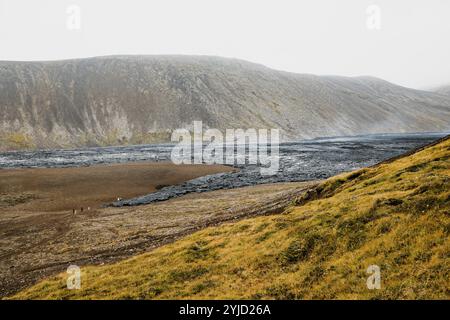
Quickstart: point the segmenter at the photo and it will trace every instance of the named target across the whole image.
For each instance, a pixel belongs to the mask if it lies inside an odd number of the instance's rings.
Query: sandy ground
[[[91,208],[98,208],[104,204],[113,202],[119,197],[124,199],[146,194],[155,191],[158,187],[176,184],[202,176],[215,173],[232,171],[234,168],[217,165],[208,166],[198,165],[181,165],[177,166],[171,163],[156,163],[138,162],[136,163],[118,164],[71,168],[6,169],[0,170],[0,207],[6,202],[10,204],[25,202],[19,209],[25,211],[70,211]]]
[[[125,198],[147,193],[158,185],[180,182],[197,176],[232,169],[219,166],[191,166],[177,167],[167,164],[141,164],[61,169],[0,170],[0,297],[9,295],[55,273],[62,272],[71,264],[80,265],[110,263],[154,248],[206,227],[257,215],[281,212],[291,201],[315,183],[288,183],[258,186],[188,195],[170,200],[137,207],[111,208],[100,208],[103,203],[112,201],[119,195]],[[91,205],[91,209],[73,214],[72,207]]]

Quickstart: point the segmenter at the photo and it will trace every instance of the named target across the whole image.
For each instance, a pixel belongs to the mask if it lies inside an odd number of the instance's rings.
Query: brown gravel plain
[[[234,170],[230,167],[193,165],[177,166],[167,163],[130,163],[122,164],[76,168],[52,169],[0,169],[0,297],[10,295],[50,275],[63,271],[70,265],[101,264],[119,260],[154,248],[206,227],[255,215],[281,212],[294,198],[316,183],[284,183],[192,194],[162,202],[135,207],[113,208],[102,208],[103,204],[111,202],[119,197],[128,198],[148,193],[155,190],[158,186],[178,183],[203,175]],[[77,213],[73,215],[73,209],[77,209]]]

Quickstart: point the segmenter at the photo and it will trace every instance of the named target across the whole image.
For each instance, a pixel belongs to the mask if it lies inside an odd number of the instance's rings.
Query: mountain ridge
[[[205,127],[223,129],[230,128],[281,128],[284,141],[318,137],[378,133],[394,133],[450,130],[450,98],[441,94],[402,87],[371,76],[350,77],[301,74],[275,70],[262,65],[238,59],[209,56],[166,55],[152,56],[128,56],[122,55],[54,61],[28,62],[0,61],[0,150],[39,148],[60,148],[165,142],[169,141],[172,129],[191,128],[194,120],[202,120]]]

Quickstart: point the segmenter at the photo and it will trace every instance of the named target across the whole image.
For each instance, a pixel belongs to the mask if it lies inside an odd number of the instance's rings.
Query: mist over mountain
[[[450,131],[450,95],[406,88],[372,77],[355,77],[323,76],[282,72],[242,60],[203,56],[109,56],[105,57],[47,62],[0,62],[0,149],[46,148],[146,143],[169,141],[172,129],[191,128],[193,120],[202,120],[205,127],[224,129],[229,128],[281,128],[283,141],[328,136],[379,133],[441,131]]]
[[[450,85],[444,85],[446,86],[441,86],[433,90],[434,92],[446,95],[450,95]]]

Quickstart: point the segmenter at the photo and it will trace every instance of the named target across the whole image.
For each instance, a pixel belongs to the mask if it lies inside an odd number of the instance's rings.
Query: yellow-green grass
[[[9,132],[11,133],[6,133],[0,134],[0,150],[16,150],[33,149],[35,146],[30,136],[26,134],[18,132]]]
[[[148,253],[112,265],[82,267],[81,290],[66,289],[67,274],[63,273],[19,293],[11,298],[28,299],[179,299],[189,298],[236,299],[395,299],[450,298],[450,263],[450,139],[410,156],[388,163],[331,178],[298,199],[284,214],[254,218],[203,230]],[[371,265],[379,265],[381,273],[381,289],[368,290],[366,269]]]

